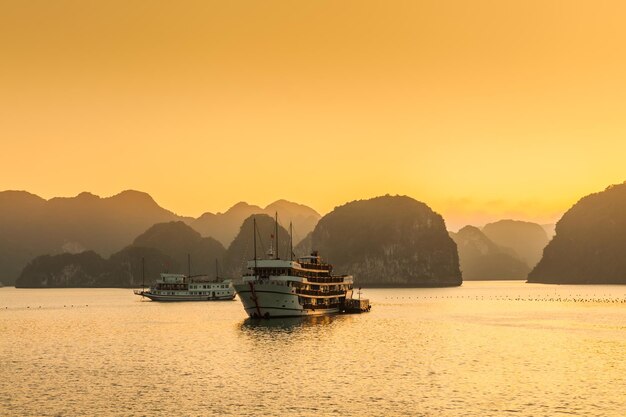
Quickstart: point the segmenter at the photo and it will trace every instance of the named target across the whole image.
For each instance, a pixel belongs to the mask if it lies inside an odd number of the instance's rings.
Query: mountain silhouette
[[[312,246],[313,240],[313,232],[310,232],[306,237],[299,242],[294,248],[294,254],[298,257],[306,256],[311,254],[314,249]]]
[[[296,243],[313,229],[320,216],[315,210],[303,205],[281,200],[272,203],[264,209],[244,203],[238,203],[222,215],[206,213],[198,219],[180,216],[159,206],[148,193],[128,190],[110,197],[103,198],[88,192],[81,193],[74,197],[56,197],[48,200],[24,191],[0,191],[0,267],[3,283],[11,285],[29,261],[41,255],[52,255],[93,251],[105,258],[125,247],[136,237],[154,224],[181,221],[192,226],[203,235],[222,241],[228,246],[239,230],[244,220],[254,213],[278,214],[280,223],[287,228],[290,221],[294,224],[294,239]],[[220,258],[225,249],[217,249],[213,243],[199,253],[192,253],[193,270],[199,272],[211,272],[215,270],[215,257]],[[187,262],[179,253],[173,255],[186,271]],[[183,249],[186,258],[187,249]]]
[[[530,222],[506,219],[485,225],[482,231],[491,241],[500,246],[513,249],[518,258],[524,261],[530,268],[534,267],[541,258],[543,251],[549,240],[545,230],[538,224]]]
[[[189,220],[162,208],[146,193],[129,190],[110,197],[102,198],[86,192],[70,198],[54,198],[47,200],[23,191],[8,191],[0,192],[0,268],[3,272],[2,280],[10,285],[28,262],[38,255],[92,250],[106,256],[124,247],[136,236],[155,223],[176,220]]]
[[[556,228],[556,224],[554,223],[550,223],[548,224],[541,224],[541,226],[544,230],[545,231],[548,238],[548,239],[552,239],[556,233],[555,228]]]
[[[275,245],[273,236],[275,236],[275,220],[269,216],[264,214],[256,214],[247,218],[241,226],[239,232],[228,248],[224,257],[224,269],[226,276],[238,279],[246,272],[247,261],[254,259],[254,238],[253,240],[254,219],[256,219],[257,231],[257,259],[266,259],[270,248],[275,249]],[[278,254],[281,259],[290,259],[290,239],[289,234],[286,229],[279,225],[278,228]]]
[[[54,255],[45,255],[37,257],[27,264],[14,284],[19,288],[55,288],[78,287],[137,287],[142,285],[142,276],[145,272],[145,282],[148,286],[162,270],[162,265],[175,263],[173,259],[152,248],[128,247],[114,254],[107,260],[92,251],[87,251],[75,254],[69,253]]]
[[[283,200],[279,200],[263,208],[242,202],[236,204],[224,213],[205,213],[191,223],[192,227],[204,236],[210,236],[221,242],[227,248],[239,232],[243,221],[254,214],[267,214],[273,218],[278,211],[279,224],[285,228],[289,228],[289,222],[293,222],[294,238],[294,244],[299,243],[307,234],[311,232],[321,217],[316,211],[307,206]]]
[[[56,255],[45,255],[37,257],[26,265],[16,283],[16,287],[136,287],[142,284],[142,276],[145,272],[145,284],[151,284],[161,272],[188,273],[188,254],[191,258],[190,267],[192,275],[206,274],[213,279],[216,275],[216,266],[215,261],[223,258],[225,250],[221,244],[214,239],[202,237],[182,221],[172,222],[155,224],[135,239],[132,244],[105,259],[93,251],[87,251],[75,254],[68,253]]]
[[[457,245],[459,255],[460,267],[462,272],[463,280],[517,280],[526,279],[530,269],[526,263],[516,257],[513,249],[500,247],[494,243],[479,229],[473,226],[465,226],[456,233],[449,233]]]
[[[566,212],[556,225],[556,235],[546,247],[541,260],[529,275],[527,282],[567,284],[626,284],[626,182],[618,185],[609,186],[605,191],[588,195],[582,198]]]
[[[365,200],[354,201],[336,208],[320,220],[312,233],[312,248],[318,250],[321,256],[334,265],[334,272],[353,275],[357,285],[372,286],[456,286],[462,283],[456,245],[447,233],[443,218],[432,210],[425,204],[405,196],[387,196]]]
[[[16,281],[16,287],[82,287],[99,286],[98,281],[102,280],[104,275],[108,275],[109,271],[107,261],[93,251],[86,251],[78,254],[74,254],[46,255],[35,258],[25,267],[20,276]]]
[[[191,272],[191,275],[201,274],[216,277],[216,260],[221,261],[225,253],[224,247],[216,240],[210,237],[203,237],[196,231],[182,221],[155,224],[135,239],[132,246],[140,247],[153,248],[171,257],[175,261],[174,265],[166,267],[170,272],[185,273]],[[191,262],[187,262],[189,254]]]

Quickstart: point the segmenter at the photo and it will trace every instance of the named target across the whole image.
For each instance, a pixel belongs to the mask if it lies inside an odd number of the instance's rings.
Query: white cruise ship
[[[252,272],[243,277],[243,283],[234,285],[241,301],[248,316],[261,318],[322,315],[342,312],[347,298],[352,298],[353,281],[352,276],[346,275],[339,276],[331,274],[332,266],[322,263],[319,256],[314,254],[307,257],[300,258],[296,261],[275,259],[265,259],[248,261],[248,267]]]
[[[272,248],[268,253],[268,259],[256,259],[256,231],[255,233],[255,259],[248,261],[247,266],[250,272],[243,276],[243,282],[234,285],[245,310],[250,318],[260,318],[313,316],[349,312],[364,312],[370,309],[368,300],[352,299],[353,289],[353,277],[349,275],[332,275],[332,265],[323,262],[316,251],[309,256],[301,257],[296,260],[283,260],[273,253]]]
[[[188,276],[181,274],[161,273],[160,278],[147,290],[135,290],[134,294],[146,297],[154,301],[208,301],[233,300],[236,294],[231,280],[209,280],[207,276]]]

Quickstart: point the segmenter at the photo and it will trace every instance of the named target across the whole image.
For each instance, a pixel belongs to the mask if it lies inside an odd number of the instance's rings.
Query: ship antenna
[[[188,276],[189,280],[191,276],[191,266],[190,255],[188,252]]]
[[[275,240],[276,248],[275,259],[281,259],[279,258],[278,245],[278,215],[276,210],[275,215]]]
[[[254,269],[255,277],[256,279],[257,269],[257,254],[256,235],[256,217],[253,217],[253,231],[254,251],[254,264],[255,262]]]
[[[142,257],[142,298],[145,291],[145,259],[146,258]]]
[[[216,257],[215,261],[216,275],[216,282],[219,282],[219,273],[218,264],[218,260]]]
[[[290,220],[290,260],[293,261],[293,230],[292,223]]]

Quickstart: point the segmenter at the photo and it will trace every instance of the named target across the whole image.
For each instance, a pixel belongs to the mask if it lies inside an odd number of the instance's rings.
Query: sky
[[[625,181],[626,138],[626,4],[622,1],[495,1],[370,1],[236,1],[135,1],[0,0],[0,190],[26,190],[43,197],[72,196],[86,190],[105,197],[132,188],[150,193],[160,205],[184,216],[223,211],[239,201],[264,205],[281,198],[306,204],[323,214],[348,201],[388,194],[408,195],[425,203],[444,216],[450,229],[507,218],[553,223],[582,196]]]

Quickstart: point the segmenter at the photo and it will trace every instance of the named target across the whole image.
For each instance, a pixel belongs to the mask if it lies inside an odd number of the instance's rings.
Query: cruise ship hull
[[[234,285],[236,291],[242,303],[245,310],[249,317],[265,318],[288,317],[318,316],[338,313],[342,311],[339,305],[331,306],[324,306],[308,307],[300,304],[299,296],[292,287],[281,285],[275,282],[269,281],[264,283],[254,282],[246,282]]]

